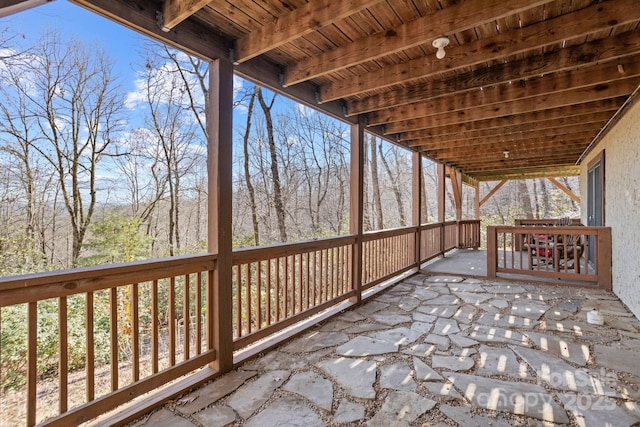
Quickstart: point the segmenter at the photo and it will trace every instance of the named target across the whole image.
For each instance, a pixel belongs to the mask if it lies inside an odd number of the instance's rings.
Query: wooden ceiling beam
[[[278,18],[273,22],[247,34],[237,40],[235,47],[235,63],[241,63],[313,32],[325,26],[329,25],[361,11],[378,3],[383,0],[343,0],[339,1],[329,0],[314,0]]]
[[[478,172],[472,176],[480,182],[497,181],[504,180],[527,179],[546,178],[550,176],[554,177],[577,176],[580,172],[579,166],[573,165],[559,165],[557,166],[546,166],[542,168],[522,168],[515,170],[488,172]]]
[[[538,161],[534,162],[530,160],[516,161],[509,159],[503,159],[503,161],[489,164],[489,163],[482,164],[479,166],[475,165],[461,166],[463,171],[473,176],[491,173],[505,173],[514,172],[518,170],[537,169],[564,166],[575,166],[575,163],[572,159],[564,162],[559,162],[556,160],[547,160],[543,158]]]
[[[545,94],[556,94],[596,85],[616,84],[616,81],[640,76],[640,55],[618,61],[610,61],[605,63],[556,74],[550,74],[524,81],[517,81],[512,84],[504,84],[486,88],[480,91],[468,92],[442,97],[429,101],[424,100],[410,104],[395,107],[391,107],[383,102],[377,111],[369,112],[367,116],[369,125],[374,125],[432,115],[503,103],[507,100],[512,101],[538,97]]]
[[[498,105],[483,106],[451,113],[445,113],[414,119],[396,121],[385,124],[385,133],[390,134],[416,129],[450,125],[457,123],[468,122],[550,109],[567,106],[577,105],[631,94],[638,86],[639,78],[630,78],[615,83],[602,86],[598,85],[565,92],[548,94],[524,100],[508,101]]]
[[[592,111],[588,111],[582,114],[563,116],[561,112],[551,115],[549,111],[536,112],[513,116],[503,117],[434,128],[398,133],[398,141],[409,141],[423,138],[432,139],[444,138],[464,134],[472,134],[482,132],[498,132],[503,128],[508,134],[521,129],[525,131],[535,129],[545,129],[560,128],[582,123],[589,123],[593,120],[608,120],[623,103],[622,97],[619,104],[606,102],[611,106],[600,109],[594,107]],[[601,104],[600,100],[595,104]]]
[[[482,144],[478,144],[470,147],[457,145],[453,144],[448,147],[441,147],[437,149],[432,149],[429,147],[419,149],[427,153],[431,156],[444,156],[445,158],[456,157],[460,158],[469,157],[473,157],[480,153],[503,153],[506,149],[511,153],[526,151],[551,152],[557,150],[572,149],[580,145],[586,141],[592,140],[595,134],[594,132],[585,132],[571,136],[564,138],[554,136],[533,138],[521,141],[486,141]]]
[[[605,29],[609,30],[616,25],[620,25],[640,19],[640,13],[635,0],[625,0],[621,2],[609,0],[569,14],[490,37],[448,49],[446,58],[438,61],[434,55],[388,66],[383,69],[356,76],[345,81],[338,81],[320,87],[320,97],[323,102],[357,95],[391,86],[439,75],[448,72],[464,70],[468,67],[500,59],[507,56],[533,51],[537,51],[541,48]],[[354,105],[353,112],[358,113]]]
[[[511,116],[509,122],[490,119],[486,122],[497,122],[493,127],[488,123],[481,121],[445,127],[437,129],[404,132],[399,134],[399,141],[413,141],[417,140],[440,142],[474,139],[478,137],[497,135],[505,135],[549,130],[553,132],[565,133],[567,129],[575,126],[602,127],[611,117],[618,108],[613,108],[609,110],[596,112],[577,116],[527,121],[526,115]]]
[[[547,135],[566,136],[577,132],[588,131],[596,131],[596,133],[606,124],[606,120],[601,121],[557,128],[552,128],[530,129],[525,131],[501,132],[500,129],[493,129],[481,133],[477,132],[471,135],[463,134],[432,138],[417,138],[408,142],[409,147],[425,147],[431,149],[436,149],[449,146],[453,144],[464,144],[465,147],[471,147],[476,144],[480,144],[487,140],[516,141],[524,139],[547,136]]]
[[[475,149],[462,151],[451,151],[434,153],[430,150],[425,152],[430,156],[440,161],[444,161],[449,162],[453,161],[457,163],[462,162],[481,162],[485,161],[489,158],[500,159],[504,158],[504,151],[509,151],[509,159],[513,159],[518,160],[526,158],[533,158],[561,156],[571,155],[572,156],[579,156],[591,139],[587,138],[564,141],[567,145],[560,146],[551,144],[542,145],[542,143],[536,144],[529,144],[525,146],[520,146],[515,150],[510,150],[508,145],[494,149]]]
[[[161,24],[162,31],[169,31],[199,10],[211,2],[213,0],[191,0],[187,1],[183,0],[163,0],[163,6]]]
[[[334,49],[298,62],[287,67],[284,80],[285,86],[291,85],[341,70],[413,47],[430,43],[434,39],[441,36],[461,32],[553,1],[554,0],[468,0],[429,14],[399,26],[394,29],[357,40],[345,46]]]

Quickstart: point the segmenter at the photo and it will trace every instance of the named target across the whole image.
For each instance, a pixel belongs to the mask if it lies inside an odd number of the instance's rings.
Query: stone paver
[[[292,376],[289,381],[285,384],[284,389],[291,392],[296,393],[306,398],[320,408],[330,411],[333,403],[333,383],[322,376],[314,372],[306,371]]]
[[[365,361],[361,359],[345,358],[340,358],[336,359],[331,359],[319,362],[317,366],[331,377],[344,388],[346,393],[354,397],[364,399],[374,399],[376,395],[373,385],[376,379],[377,363],[374,361]]]
[[[233,408],[242,418],[246,419],[250,416],[271,397],[274,391],[288,379],[290,375],[290,371],[281,370],[277,371],[270,371],[260,376],[254,381],[244,385],[231,395],[226,403]]]
[[[312,352],[337,345],[347,342],[349,338],[347,334],[343,332],[313,332],[302,337],[298,340],[296,340],[296,345],[288,345],[283,348],[283,351],[290,353],[299,352]]]
[[[358,336],[352,340],[336,348],[336,352],[338,355],[355,357],[356,356],[365,356],[389,353],[398,351],[398,344],[389,341],[363,336]]]
[[[434,355],[432,358],[432,368],[442,368],[447,370],[458,371],[466,371],[470,369],[474,366],[475,363],[472,357],[456,356],[447,356]]]
[[[517,316],[512,314],[505,314],[494,312],[484,312],[476,322],[479,324],[504,327],[505,328],[524,328],[529,329],[533,328],[538,324],[537,320],[529,318]]]
[[[611,367],[611,368],[616,370],[630,373],[640,377],[640,365],[639,354],[637,350],[631,350],[608,346],[600,345],[595,345],[594,356],[598,365]]]
[[[178,405],[177,410],[183,414],[190,415],[212,404],[221,398],[231,393],[244,384],[246,380],[253,377],[258,373],[251,371],[238,370],[228,373],[215,381],[199,389],[195,392],[190,393],[189,398],[184,400],[190,403],[183,405]]]
[[[496,347],[485,345],[481,345],[479,349],[480,358],[477,373],[478,375],[489,376],[506,376],[514,378],[526,379],[529,377],[526,363],[518,361],[514,353],[510,349],[502,347]]]
[[[518,356],[525,360],[536,373],[538,378],[546,383],[552,388],[559,390],[565,390],[594,395],[603,395],[615,397],[621,397],[620,393],[608,386],[605,380],[589,375],[586,371],[572,366],[560,359],[548,353],[532,349],[513,346],[512,349]]]
[[[417,357],[413,357],[413,363],[415,370],[416,379],[421,382],[428,381],[437,381],[443,379],[441,375],[427,364]]]
[[[450,401],[458,401],[465,402],[464,397],[455,389],[451,383],[439,382],[425,382],[423,386],[430,394],[435,396],[441,400],[449,402]]]
[[[456,320],[451,319],[439,318],[436,322],[432,331],[434,334],[443,335],[443,336],[451,334],[455,334],[461,331]]]
[[[448,349],[450,344],[450,339],[445,336],[434,334],[430,334],[425,337],[424,342],[426,343],[433,344],[437,346],[438,350],[444,351]]]
[[[436,402],[433,400],[425,398],[417,393],[402,391],[390,393],[379,411],[364,425],[371,427],[405,426],[409,425],[417,418],[434,407]]]
[[[524,415],[546,421],[560,423],[568,423],[569,419],[565,411],[554,401],[552,396],[542,387],[537,385],[519,382],[511,382],[458,373],[446,373],[447,377],[462,394],[477,407],[520,415]]]
[[[590,395],[569,393],[558,393],[558,397],[563,403],[566,410],[572,413],[576,417],[577,425],[582,427],[597,426],[630,426],[640,422],[640,408],[637,403],[630,402],[624,405],[619,405],[615,399],[603,397],[594,398]]]
[[[417,330],[404,327],[400,327],[398,328],[390,329],[369,334],[368,335],[373,338],[384,341],[390,342],[399,346],[404,345],[410,344],[416,341],[423,333]]]
[[[321,417],[308,407],[302,399],[290,397],[284,397],[271,404],[264,410],[247,421],[244,426],[254,427],[275,426],[308,427],[320,427],[324,425]]]
[[[511,423],[499,420],[492,416],[491,417],[477,414],[472,414],[472,406],[463,406],[441,405],[439,410],[452,420],[461,426],[488,427],[512,427]]]
[[[234,410],[227,406],[212,406],[193,415],[196,420],[202,424],[208,426],[226,426],[230,425],[236,421],[237,416]]]
[[[349,423],[359,421],[363,419],[365,415],[365,407],[358,403],[351,402],[343,398],[340,402],[333,419],[334,423],[340,424],[345,423]]]
[[[640,421],[640,365],[637,361],[640,350],[640,323],[609,291],[500,282],[418,274],[391,287],[361,306],[326,320],[291,341],[240,366],[237,370],[179,398],[132,425],[143,426],[190,427],[196,425],[266,425],[311,426],[345,424],[376,426],[434,425],[440,427],[454,423],[466,426],[548,425],[552,426],[631,425]],[[605,312],[605,326],[587,324],[586,313],[594,306]]]
[[[547,334],[542,334],[528,331],[523,333],[541,350],[555,355],[579,365],[585,366],[589,360],[590,354],[589,345],[586,343],[581,343],[571,340]]]
[[[380,369],[380,387],[389,389],[411,391],[416,390],[417,385],[413,378],[414,378],[414,373],[406,362],[399,362],[388,365],[383,365]]]

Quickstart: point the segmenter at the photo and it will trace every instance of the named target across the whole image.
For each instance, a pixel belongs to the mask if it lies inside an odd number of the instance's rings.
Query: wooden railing
[[[416,268],[424,261],[443,254],[461,244],[474,246],[467,227],[480,227],[475,224],[452,222],[408,227],[326,239],[289,244],[235,250],[232,257],[231,304],[216,311],[213,275],[217,267],[217,255],[198,255],[5,278],[0,278],[0,319],[22,315],[26,318],[23,336],[24,348],[13,366],[8,365],[7,349],[0,347],[0,384],[10,370],[26,384],[21,401],[26,402],[21,413],[11,414],[29,426],[36,424],[63,426],[80,424],[144,394],[216,361],[221,349],[236,351],[347,300],[352,304],[361,299],[362,291]],[[216,318],[232,318],[233,342],[212,344]],[[53,317],[57,354],[51,355],[39,338]],[[39,392],[45,382],[54,395]],[[354,283],[357,271],[361,272],[361,284]]]
[[[352,246],[356,240],[353,236],[342,237],[291,244],[269,246],[238,250],[233,253],[233,309],[234,349],[238,349],[348,298],[354,295],[351,279],[353,266],[352,255]]]
[[[132,263],[119,266],[96,267],[64,272],[35,274],[0,280],[0,307],[6,307],[1,315],[19,316],[26,311],[25,362],[23,375],[26,380],[24,423],[31,425],[50,417],[59,416],[44,424],[63,426],[81,424],[108,410],[130,401],[133,397],[153,390],[165,383],[215,360],[216,352],[209,346],[210,322],[205,313],[211,313],[210,305],[212,298],[209,275],[216,267],[216,255],[202,255]],[[37,394],[42,366],[51,356],[58,359],[48,368],[57,371],[59,380],[48,386],[57,391],[57,397],[37,408]],[[41,354],[39,335],[54,318],[56,323],[57,354]],[[69,380],[70,360],[82,366],[84,373]],[[82,322],[70,327],[70,320]]]
[[[558,224],[562,220],[559,218],[551,218],[537,219],[528,218],[524,219],[514,219],[514,226],[518,227],[525,226],[543,227],[554,226]],[[579,218],[575,218],[573,219],[569,219],[570,223],[569,225],[574,226],[582,225]],[[515,245],[516,250],[520,251],[525,240],[516,240]]]
[[[611,267],[611,227],[556,226],[546,227],[540,226],[492,227],[487,228],[487,277],[496,277],[498,273],[517,274],[557,279],[591,282],[604,289],[611,289],[612,284]]]
[[[417,266],[416,265],[415,238],[418,227],[408,227],[372,232],[364,234],[362,246],[363,248],[362,275],[363,289],[367,289],[392,277]]]

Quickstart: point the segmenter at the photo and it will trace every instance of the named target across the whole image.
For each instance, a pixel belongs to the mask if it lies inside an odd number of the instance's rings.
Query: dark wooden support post
[[[597,227],[596,255],[597,265],[598,286],[603,289],[610,290],[612,289],[612,258],[611,253],[612,249],[611,228],[609,227]]]
[[[363,176],[364,164],[364,125],[361,121],[351,126],[350,175],[350,233],[356,236],[356,241],[353,246],[352,257],[352,287],[355,292],[355,296],[351,299],[353,303],[360,304],[362,297],[362,271],[363,265],[362,258],[363,210],[363,202],[364,180]]]
[[[414,152],[412,156],[412,224],[416,227],[415,242],[414,244],[416,265],[418,269],[420,268],[421,254],[420,250],[421,236],[421,231],[420,229],[422,213],[422,157],[419,152]]]
[[[444,163],[438,163],[437,170],[437,183],[438,187],[437,191],[438,197],[438,221],[440,224],[440,253],[444,255],[445,233],[444,225],[445,217],[445,199],[446,185],[445,181],[446,177],[446,167]]]
[[[231,371],[233,364],[232,298],[232,136],[233,68],[230,62],[219,59],[211,62],[209,72],[209,96],[207,112],[208,151],[208,251],[217,254],[217,267],[210,277],[208,299],[208,346],[216,350],[217,358],[211,367],[221,372]]]
[[[496,278],[497,271],[497,235],[495,226],[488,226],[487,229],[487,277],[492,278]]]
[[[450,168],[450,173],[454,197],[455,207],[456,221],[461,221],[462,219],[462,172],[454,168]]]
[[[476,184],[475,188],[474,186],[475,192],[475,219],[478,220],[480,219],[480,189],[479,184]]]

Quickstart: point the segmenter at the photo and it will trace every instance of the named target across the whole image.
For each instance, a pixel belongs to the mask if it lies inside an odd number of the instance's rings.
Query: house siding
[[[618,121],[608,131],[600,141],[581,163],[580,182],[581,194],[585,195],[582,201],[582,223],[587,224],[587,168],[592,159],[604,150],[604,162],[605,198],[604,205],[605,225],[612,228],[612,269],[613,291],[627,305],[637,318],[640,318],[640,103],[636,97],[634,104],[623,113]]]

